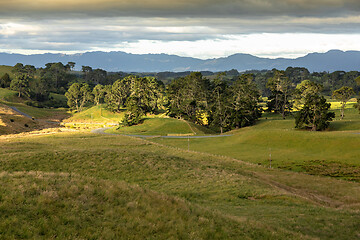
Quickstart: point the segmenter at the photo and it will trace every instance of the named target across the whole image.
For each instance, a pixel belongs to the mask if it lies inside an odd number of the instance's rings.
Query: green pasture
[[[255,126],[232,131],[233,136],[221,138],[212,138],[190,139],[190,145],[187,139],[152,139],[152,141],[184,149],[188,149],[189,144],[191,150],[227,156],[268,167],[270,167],[270,153],[271,155],[271,167],[278,168],[318,175],[322,175],[358,181],[360,181],[360,146],[360,123],[360,114],[354,108],[348,108],[345,112],[345,119],[339,120],[339,110],[335,110],[336,114],[336,119],[332,122],[328,131],[320,132],[311,132],[303,130],[294,129],[294,120],[291,116],[284,120],[279,115],[269,114],[264,114]]]
[[[86,133],[60,133],[55,135],[3,140],[0,146],[0,238],[6,239],[23,238],[47,239],[51,238],[94,239],[98,238],[115,239],[357,239],[360,233],[360,187],[359,183],[274,169],[270,169],[255,165],[250,165],[234,159],[192,152],[156,145],[144,140],[124,136],[102,135]],[[245,132],[250,130],[243,129],[239,132]]]

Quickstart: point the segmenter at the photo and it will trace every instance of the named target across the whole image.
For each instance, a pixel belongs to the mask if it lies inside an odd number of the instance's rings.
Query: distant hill
[[[305,56],[294,59],[279,58],[275,59],[263,58],[258,57],[248,54],[235,54],[228,57],[204,60],[188,57],[182,57],[174,55],[160,54],[131,54],[123,52],[89,52],[71,55],[61,54],[42,54],[28,55],[0,53],[0,65],[14,65],[19,62],[33,65],[37,67],[43,67],[46,63],[53,62],[76,62],[76,69],[80,69],[83,65],[114,72],[118,71],[131,72],[154,72],[171,71],[175,72],[186,71],[223,71],[233,69],[237,69],[238,71],[271,69],[275,68],[280,69],[285,69],[290,66],[293,67],[304,67],[313,72],[327,71],[331,72],[339,70],[346,71],[351,71],[353,70],[360,71],[360,51],[348,51],[332,50],[325,53],[311,53]]]

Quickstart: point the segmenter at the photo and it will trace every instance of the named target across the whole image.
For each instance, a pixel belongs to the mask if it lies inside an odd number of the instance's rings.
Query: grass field
[[[354,108],[348,108],[345,112],[345,120],[339,120],[339,110],[335,110],[337,116],[335,121],[331,123],[330,131],[321,132],[311,132],[294,129],[294,119],[290,117],[284,121],[279,115],[269,114],[264,114],[263,118],[254,126],[232,131],[234,135],[220,139],[216,138],[194,139],[190,139],[190,149],[196,151],[222,155],[269,167],[270,163],[270,153],[272,167],[285,169],[293,171],[306,172],[310,174],[329,176],[351,180],[360,181],[360,134],[355,134],[360,132],[360,114]],[[184,149],[188,148],[188,139],[153,139],[152,141]]]
[[[360,235],[360,184],[328,178],[265,168],[254,165],[249,165],[234,159],[190,152],[151,144],[144,140],[121,136],[110,136],[85,133],[61,133],[56,135],[4,140],[0,143],[0,237],[5,239],[12,238],[94,238],[145,239],[341,239],[357,239]]]
[[[294,119],[290,117],[284,121],[279,115],[267,114],[254,126],[232,131],[233,136],[220,138],[191,139],[188,152],[188,140],[155,138],[150,141],[123,136],[93,134],[89,132],[59,133],[53,135],[0,139],[0,239],[159,239],[358,239],[360,235],[360,133],[360,115],[350,105],[345,111],[345,120],[339,120],[339,111],[337,105],[332,106],[337,115],[329,131],[321,132],[302,131],[294,129]],[[151,135],[188,134],[205,135],[213,132],[203,127],[175,119],[148,116],[142,125],[110,130],[117,133]],[[123,115],[109,112],[99,105],[72,116],[67,122],[111,123],[120,121]],[[19,109],[37,118],[49,118],[65,110],[31,108],[21,103],[10,103]],[[271,152],[272,168],[268,167]]]

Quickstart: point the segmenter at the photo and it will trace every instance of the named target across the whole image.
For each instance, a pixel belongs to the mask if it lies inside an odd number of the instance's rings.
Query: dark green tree
[[[254,78],[253,74],[243,74],[234,83],[229,89],[229,101],[231,108],[231,120],[230,120],[232,128],[238,128],[252,125],[261,115],[261,110],[258,104],[259,102],[260,94],[254,82]]]
[[[326,102],[326,99],[322,96],[320,96],[321,85],[306,80],[297,85],[297,100],[304,105],[295,115],[295,128],[309,128],[313,131],[319,131],[324,130],[329,127],[330,121],[335,117],[335,113],[329,111],[331,104]]]
[[[271,95],[268,99],[267,108],[268,112],[272,112],[280,113],[284,119],[287,114],[289,114],[292,109],[292,102],[290,101],[292,97],[293,92],[292,85],[289,79],[286,75],[284,71],[280,71],[276,70],[273,77],[268,79],[267,87],[269,88],[272,94]]]
[[[122,121],[124,125],[132,125],[137,124],[141,121],[142,117],[148,113],[154,113],[158,108],[158,100],[161,96],[161,89],[160,84],[155,78],[149,77],[143,77],[129,76],[122,80],[130,84],[130,95],[126,99],[125,107],[127,108],[127,112],[124,117]]]
[[[211,106],[211,123],[209,124],[220,128],[220,133],[223,133],[224,129],[226,130],[230,128],[229,119],[231,116],[230,105],[229,107],[228,85],[226,81],[222,78],[225,76],[225,73],[221,73],[213,80],[211,90],[212,100],[210,104]]]
[[[48,100],[49,100],[50,92],[50,87],[48,82],[43,78],[38,78],[40,79],[35,79],[30,85],[30,98],[33,100],[41,102]]]
[[[9,88],[11,83],[11,81],[10,77],[8,73],[5,73],[0,79],[0,87],[3,88]]]

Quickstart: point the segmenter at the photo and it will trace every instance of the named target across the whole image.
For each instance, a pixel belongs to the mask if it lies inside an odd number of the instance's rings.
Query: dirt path
[[[16,112],[30,119],[34,120],[36,119],[33,119],[33,117],[21,111],[15,107],[13,106],[9,106],[9,108],[10,108]]]

